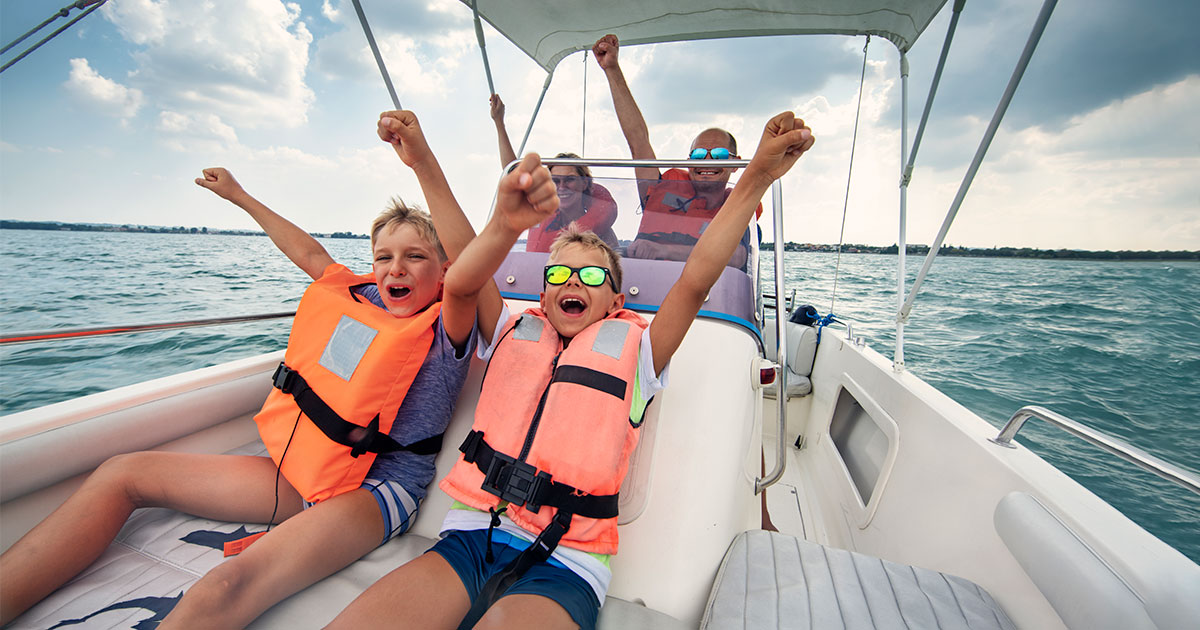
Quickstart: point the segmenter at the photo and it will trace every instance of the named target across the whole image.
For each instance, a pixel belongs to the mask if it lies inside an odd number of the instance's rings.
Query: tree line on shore
[[[939,255],[947,256],[1091,260],[1167,260],[1200,261],[1200,251],[1157,251],[1109,250],[1049,249],[1005,247],[979,248],[945,245],[939,251]],[[54,221],[34,221],[0,220],[0,229],[150,233],[242,235],[251,236],[266,236],[262,231],[210,229],[206,227],[172,227],[123,224],[70,223]],[[858,244],[843,244],[841,253],[897,255],[899,245],[878,246]],[[784,252],[838,252],[838,245],[803,243],[788,242],[784,243]],[[367,239],[367,235],[348,232],[312,233],[317,237]],[[930,246],[922,244],[908,244],[906,250],[909,255],[926,255]],[[774,242],[761,243],[762,251],[774,251]]]
[[[1200,261],[1200,251],[1159,251],[1109,250],[1049,249],[1006,247],[978,248],[945,245],[939,249],[938,255],[943,256],[1060,259],[1093,260],[1171,260]],[[855,244],[841,245],[841,253],[897,255],[899,249],[898,245],[878,246]],[[838,252],[838,245],[785,242],[783,250],[789,252]],[[931,247],[922,244],[910,244],[906,246],[906,254],[925,256]],[[762,251],[774,251],[774,243],[764,242],[761,246]]]
[[[54,221],[34,221],[0,220],[0,229],[68,231],[112,232],[170,234],[209,234],[255,236],[266,236],[263,231],[242,230],[210,229],[206,227],[162,226],[127,224],[69,223]],[[348,232],[312,233],[314,237],[365,239],[370,237]]]

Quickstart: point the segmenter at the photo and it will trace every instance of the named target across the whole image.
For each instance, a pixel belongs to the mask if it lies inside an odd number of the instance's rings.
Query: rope
[[[834,323],[842,323],[840,319],[839,321],[832,312],[831,312],[823,316],[818,317],[814,323],[817,330],[817,345],[819,346],[823,328]]]
[[[831,318],[834,307],[840,270],[840,262],[842,246],[844,241],[844,233],[848,204],[855,149],[861,111],[861,103],[865,78],[865,71],[867,63],[867,53],[871,35],[867,35],[863,51],[864,57],[860,79],[860,84],[854,129],[852,137],[852,143],[850,155],[846,189],[844,200],[843,213],[835,266],[835,274],[833,290],[831,297],[830,316]]]
[[[0,67],[0,73],[7,69],[59,34],[103,5],[108,0],[78,0],[78,1],[61,9],[45,21],[10,43],[0,50],[1,55],[28,37],[59,17],[67,17],[72,9],[81,9],[90,4],[94,5],[63,26],[59,28],[21,53],[17,57]]]

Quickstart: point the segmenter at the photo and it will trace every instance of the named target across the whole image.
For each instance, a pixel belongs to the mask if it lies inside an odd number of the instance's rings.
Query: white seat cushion
[[[854,552],[826,547],[774,532],[756,530],[740,533],[727,552],[705,611],[702,629],[816,628],[861,629],[918,628],[953,628],[1013,630],[1014,625],[986,591],[968,580],[930,570],[895,563]]]

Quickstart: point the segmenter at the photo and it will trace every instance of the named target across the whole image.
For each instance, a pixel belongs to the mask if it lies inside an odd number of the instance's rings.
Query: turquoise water
[[[1200,264],[945,258],[936,261],[906,328],[906,364],[911,371],[998,427],[1025,404],[1040,404],[1194,471],[1200,464]],[[0,308],[6,332],[245,315],[294,309],[308,280],[263,237],[25,231],[0,230]],[[0,414],[12,412],[285,347],[290,320],[273,321],[0,348]],[[1019,440],[1191,558],[1200,561],[1200,498],[1036,420],[1022,430]],[[891,357],[896,303],[895,256],[843,255],[833,311],[879,352]],[[836,256],[822,253],[791,253],[786,256],[788,285],[797,289],[797,300],[829,312]],[[364,272],[370,264],[366,240],[323,240],[334,258]],[[766,255],[763,272],[771,274],[771,256]],[[920,262],[910,259],[910,277]]]

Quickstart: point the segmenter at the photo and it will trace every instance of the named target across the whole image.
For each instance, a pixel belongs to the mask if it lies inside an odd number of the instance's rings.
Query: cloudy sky
[[[227,165],[252,194],[310,231],[364,231],[390,195],[421,201],[415,179],[373,133],[378,112],[392,108],[348,0],[207,0],[112,0],[104,7],[0,76],[0,218],[254,228],[240,211],[190,183],[205,165]],[[1200,44],[1186,26],[1200,23],[1200,3],[1190,0],[1118,1],[1062,1],[947,241],[957,245],[1105,249],[1200,249]],[[786,240],[837,243],[842,216],[864,39],[809,37],[734,40],[622,48],[621,59],[660,157],[682,156],[698,129],[717,124],[738,134],[744,156],[751,153],[764,120],[785,108],[801,114],[818,135],[818,145],[785,180]],[[487,87],[468,9],[456,0],[362,0],[404,105],[418,113],[460,199],[478,224],[486,214],[499,165],[494,133],[487,111]],[[909,242],[929,243],[936,233],[1026,39],[1040,2],[1033,0],[968,1],[909,191]],[[897,50],[876,38],[870,44],[845,241],[883,245],[897,241],[900,91]],[[528,148],[545,153],[581,149],[585,86],[588,155],[628,158],[601,71],[578,53],[560,64]],[[508,127],[518,143],[546,75],[491,28],[484,27],[496,86],[508,104]],[[910,108],[914,132],[949,18],[945,9],[911,52]],[[67,0],[31,0],[0,4],[0,38],[7,42],[50,15]]]

